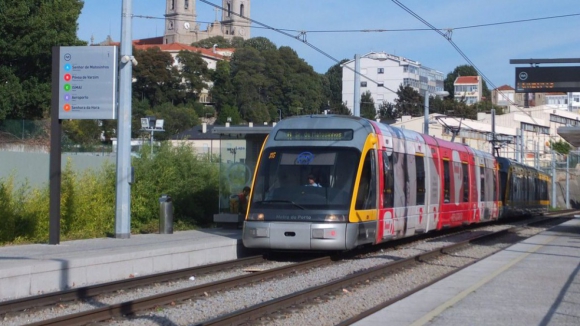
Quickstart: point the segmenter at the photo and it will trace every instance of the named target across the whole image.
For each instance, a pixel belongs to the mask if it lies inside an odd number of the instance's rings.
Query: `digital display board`
[[[580,66],[569,67],[530,67],[516,68],[516,72],[515,93],[531,93],[554,92],[576,92],[580,91]]]
[[[282,129],[277,132],[275,136],[275,140],[290,141],[348,141],[353,139],[353,130],[349,129],[319,129],[315,130],[309,129]]]

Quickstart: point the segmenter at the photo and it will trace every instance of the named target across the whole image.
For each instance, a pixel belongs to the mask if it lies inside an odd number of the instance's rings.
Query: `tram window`
[[[480,169],[480,188],[481,196],[481,200],[483,203],[486,199],[485,192],[486,194],[485,183],[485,170],[483,166],[481,166]]]
[[[449,203],[450,201],[450,188],[451,190],[450,183],[450,169],[449,165],[450,161],[446,160],[444,162],[443,160],[444,174],[444,203]]]
[[[416,205],[425,205],[425,173],[424,158],[421,156],[415,156],[415,164],[417,180],[416,185]]]
[[[359,189],[358,187],[355,209],[361,210],[364,209],[371,209],[376,208],[376,187],[374,179],[375,175],[373,161],[374,163],[374,151],[370,150],[366,155],[363,167],[360,178]]]
[[[388,208],[393,207],[394,199],[394,185],[393,162],[393,155],[387,155],[387,152],[383,152],[383,162],[384,178],[383,201],[383,207]]]
[[[462,183],[463,191],[463,202],[468,202],[469,200],[469,182],[468,167],[467,163],[462,163],[462,169],[463,185]]]

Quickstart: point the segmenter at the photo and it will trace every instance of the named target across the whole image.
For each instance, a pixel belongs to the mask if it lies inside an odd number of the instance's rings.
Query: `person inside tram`
[[[308,184],[307,182],[306,186],[321,187],[321,186],[316,180],[314,176],[315,175],[309,174],[308,177]]]

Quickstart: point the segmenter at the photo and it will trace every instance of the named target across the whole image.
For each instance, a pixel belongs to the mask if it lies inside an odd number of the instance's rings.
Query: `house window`
[[[184,4],[184,8],[186,11],[189,7],[189,0],[185,0]]]
[[[170,9],[173,10],[175,9],[175,0],[173,0],[171,1],[171,5]]]
[[[361,87],[367,87],[367,82],[366,81],[362,81],[360,84]]]
[[[384,74],[384,68],[378,68],[377,71],[378,74]]]
[[[377,86],[380,87],[384,87],[384,83],[378,83]]]
[[[231,4],[228,3],[227,6],[227,17],[231,17]]]
[[[243,18],[244,14],[244,6],[242,3],[240,6],[240,16],[242,16]]]

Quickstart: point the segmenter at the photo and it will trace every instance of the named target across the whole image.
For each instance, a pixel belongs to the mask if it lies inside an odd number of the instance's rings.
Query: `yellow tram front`
[[[373,131],[372,127],[366,120],[352,117],[335,117],[322,115],[296,117],[283,120],[273,130],[266,141],[261,153],[254,178],[248,210],[243,231],[243,242],[246,247],[276,250],[347,250],[365,243],[373,243],[373,231],[369,237],[368,230],[376,228],[376,221],[350,223],[351,208],[357,206],[353,196],[359,184],[357,177],[363,151],[368,138]],[[367,234],[361,237],[361,230],[367,230]]]

